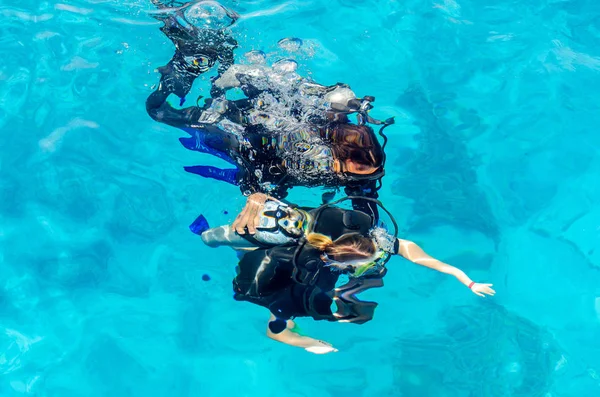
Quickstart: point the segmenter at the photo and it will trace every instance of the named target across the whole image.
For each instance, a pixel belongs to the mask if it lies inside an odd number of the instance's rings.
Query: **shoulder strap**
[[[397,238],[399,230],[395,219],[389,210],[386,209],[380,201],[374,198],[369,197],[357,196],[346,196],[335,201],[321,205],[314,210],[313,219],[313,226],[317,223],[320,216],[323,210],[324,209],[330,206],[333,206],[341,202],[349,200],[358,199],[373,202],[383,210],[389,216],[392,223],[394,227],[394,237]]]

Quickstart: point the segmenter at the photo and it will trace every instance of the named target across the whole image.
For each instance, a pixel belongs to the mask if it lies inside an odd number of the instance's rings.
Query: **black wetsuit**
[[[377,303],[359,301],[353,295],[364,289],[383,285],[381,278],[385,275],[385,267],[380,273],[355,279],[344,287],[334,290],[341,272],[336,268],[324,266],[320,252],[303,241],[298,244],[260,249],[246,253],[239,263],[238,274],[233,281],[234,299],[242,301],[248,301],[267,308],[279,319],[288,319],[296,317],[312,317],[318,320],[338,321],[342,319],[348,322],[362,323],[371,319]],[[326,207],[320,211],[316,210],[309,211],[313,216],[319,212],[314,232],[328,235],[334,240],[344,234],[352,232],[367,236],[373,224],[373,218],[363,212],[332,207]],[[330,309],[334,295],[338,306],[338,315],[334,315]]]
[[[286,159],[281,156],[281,151],[274,150],[271,134],[243,123],[245,111],[252,105],[250,100],[225,101],[226,109],[220,116],[246,127],[243,137],[221,129],[211,122],[205,122],[207,112],[213,104],[213,99],[208,99],[203,107],[195,106],[179,109],[172,107],[166,100],[171,93],[184,100],[196,78],[218,63],[219,76],[232,65],[234,60],[233,50],[237,47],[237,42],[224,30],[197,29],[189,25],[185,27],[177,20],[184,15],[164,14],[156,17],[166,24],[160,29],[172,40],[176,48],[175,55],[166,66],[159,68],[161,79],[157,90],[148,97],[146,104],[148,114],[155,120],[181,129],[190,134],[190,138],[180,138],[181,143],[188,149],[211,154],[227,161],[236,168],[226,170],[208,166],[185,167],[186,171],[238,185],[244,195],[262,191],[280,199],[285,198],[289,189],[295,186],[315,187],[320,186],[335,188],[344,185],[346,195],[377,198],[377,180],[368,177],[358,180],[349,180],[331,171],[295,176],[285,165]],[[370,201],[355,199],[352,204],[354,208],[378,217],[377,207]],[[211,92],[212,97],[222,97],[223,93],[213,86]],[[294,165],[300,170],[311,165],[310,160]],[[158,5],[164,2],[153,1]]]

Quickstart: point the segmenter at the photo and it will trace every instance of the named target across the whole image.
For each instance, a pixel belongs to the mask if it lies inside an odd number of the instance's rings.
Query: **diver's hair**
[[[333,144],[332,147],[336,158],[341,161],[351,160],[358,164],[378,168],[383,164],[383,150],[371,127],[364,125],[359,125],[347,123],[336,123],[329,126],[329,135]]]
[[[311,246],[324,253],[333,260],[341,262],[354,260],[367,259],[371,257],[375,254],[376,250],[375,244],[371,239],[356,233],[352,233],[344,234],[334,241],[328,236],[318,233],[308,233],[306,236],[308,242]]]

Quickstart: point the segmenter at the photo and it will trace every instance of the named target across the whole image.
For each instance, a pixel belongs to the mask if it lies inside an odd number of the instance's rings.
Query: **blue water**
[[[243,17],[232,30],[241,44],[237,59],[247,50],[262,49],[273,57],[294,55],[303,70],[322,84],[349,83],[358,95],[375,95],[374,117],[396,116],[396,125],[389,128],[388,169],[381,197],[400,223],[403,237],[417,241],[431,254],[466,271],[475,280],[494,283],[498,295],[481,300],[453,279],[396,258],[390,262],[385,288],[368,292],[380,305],[373,321],[361,326],[299,320],[305,332],[333,343],[340,352],[321,357],[265,338],[266,310],[232,300],[231,282],[237,257],[230,250],[205,248],[186,226],[202,212],[213,225],[231,222],[244,201],[236,188],[185,173],[181,166],[219,162],[185,150],[176,139],[183,133],[150,120],[143,103],[159,76],[153,70],[169,61],[174,49],[147,12],[152,9],[149,0],[81,0],[64,1],[0,0],[0,396],[240,396],[343,397],[392,396],[417,397],[588,397],[600,395],[600,181],[600,134],[600,5],[597,1],[419,0],[395,1],[227,1]],[[282,53],[275,44],[283,37],[302,37],[305,46],[299,54]],[[321,190],[294,189],[291,199],[304,204],[317,204]],[[196,83],[194,93],[208,95],[207,76]]]

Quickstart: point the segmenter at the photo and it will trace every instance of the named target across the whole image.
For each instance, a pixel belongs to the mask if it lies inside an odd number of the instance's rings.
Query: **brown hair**
[[[306,237],[309,244],[320,251],[325,253],[329,257],[334,260],[340,262],[363,259],[367,259],[373,256],[377,250],[372,240],[357,233],[349,233],[343,235],[334,241],[328,236],[318,233],[309,233]]]
[[[383,151],[381,146],[375,135],[373,129],[365,125],[359,125],[347,123],[337,123],[329,127],[329,136],[333,144],[332,147],[335,157],[339,160],[343,162],[350,160],[358,164],[377,168],[383,165]]]

